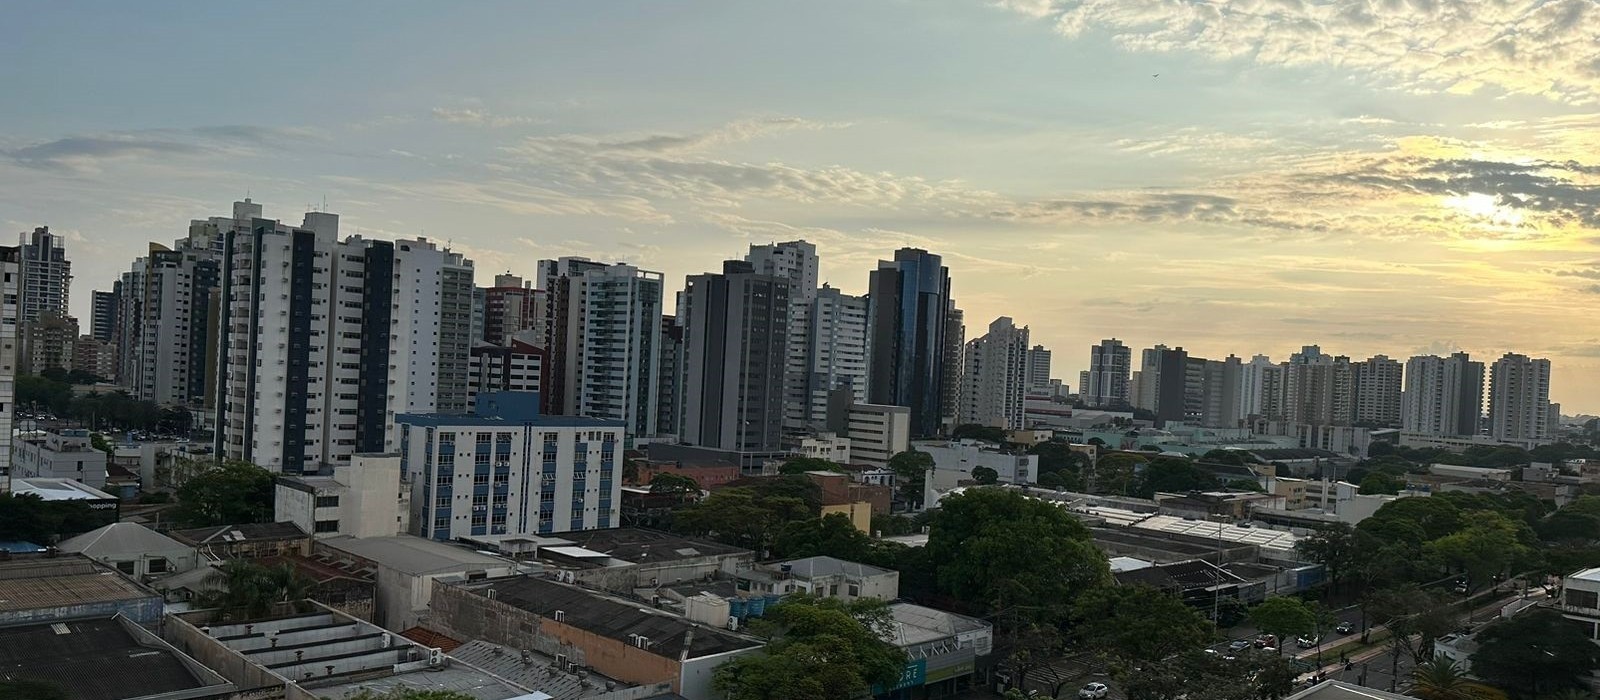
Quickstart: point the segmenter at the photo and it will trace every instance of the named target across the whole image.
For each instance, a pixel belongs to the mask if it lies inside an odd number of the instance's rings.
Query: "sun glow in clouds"
[[[1445,197],[1441,202],[1447,207],[1463,214],[1489,223],[1510,226],[1520,226],[1523,222],[1523,216],[1514,209],[1502,206],[1494,195],[1474,192],[1463,195]]]

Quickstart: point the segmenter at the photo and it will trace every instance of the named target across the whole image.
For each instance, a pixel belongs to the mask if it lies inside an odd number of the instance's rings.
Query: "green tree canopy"
[[[814,698],[854,698],[869,695],[874,685],[891,686],[900,676],[907,660],[903,651],[883,640],[887,615],[882,603],[843,604],[835,599],[818,599],[801,596],[788,599],[766,612],[766,621],[771,623],[775,638],[762,653],[739,657],[716,669],[713,686],[727,700],[810,700]]]
[[[177,489],[178,506],[172,510],[172,519],[186,528],[266,522],[272,522],[274,503],[274,477],[270,472],[247,462],[229,460],[205,470],[187,480]]]
[[[1193,651],[1129,668],[1121,674],[1122,687],[1127,697],[1145,700],[1270,700],[1289,696],[1297,673],[1285,658],[1249,652],[1247,657],[1236,660],[1224,660],[1219,655]]]
[[[930,454],[912,449],[895,455],[889,460],[888,467],[896,474],[897,491],[902,501],[919,509],[923,503],[927,472],[933,469],[935,464]]]
[[[951,435],[953,439],[974,439],[997,443],[1006,443],[1008,437],[1006,429],[1000,427],[975,424],[965,424],[954,427]]]
[[[997,483],[999,476],[997,471],[992,468],[984,466],[974,467],[971,473],[973,480],[980,485],[991,485]]]
[[[1336,585],[1348,579],[1352,574],[1362,549],[1362,543],[1358,536],[1358,531],[1349,524],[1340,522],[1320,528],[1299,542],[1296,547],[1299,553],[1312,561],[1323,565],[1330,581]]]
[[[1083,648],[1107,651],[1127,661],[1155,661],[1179,652],[1201,647],[1210,637],[1211,625],[1203,616],[1171,594],[1148,586],[1126,586],[1114,585],[1095,588],[1081,596],[1072,604],[1070,616],[1076,640]]]
[[[1115,453],[1102,456],[1094,465],[1090,488],[1092,493],[1101,494],[1128,495],[1134,482],[1136,473],[1148,460],[1143,457],[1127,453]]]
[[[1520,542],[1518,526],[1500,514],[1491,512],[1476,512],[1467,528],[1429,543],[1427,551],[1439,557],[1450,565],[1468,574],[1470,587],[1476,588],[1489,582],[1492,576],[1504,572],[1514,561],[1528,553],[1528,548]]]
[[[698,494],[700,490],[698,483],[691,477],[668,472],[663,472],[653,475],[649,485],[651,493],[694,494]]]
[[[1397,494],[1405,487],[1406,483],[1384,472],[1371,472],[1360,481],[1358,494],[1387,494],[1392,495]]]
[[[1246,453],[1241,450],[1213,449],[1201,456],[1201,460],[1214,463],[1241,466],[1247,464]]]
[[[1025,497],[1014,491],[980,488],[944,498],[931,520],[928,553],[936,568],[940,588],[958,599],[999,608],[1012,604],[1033,605],[1050,601],[1071,601],[1083,592],[1110,580],[1106,557],[1090,542],[1088,530],[1066,511],[1050,503]]]
[[[50,545],[61,539],[93,530],[115,521],[115,510],[94,510],[81,501],[46,501],[34,494],[6,494],[0,494],[0,540],[18,540],[40,545]]]
[[[1284,596],[1269,599],[1251,609],[1249,616],[1253,624],[1262,631],[1278,636],[1279,651],[1295,637],[1316,632],[1317,619],[1314,610],[1304,602],[1296,598]]]
[[[845,514],[831,513],[819,518],[811,518],[787,523],[779,530],[772,547],[772,555],[778,558],[791,559],[825,555],[856,562],[882,566],[892,555],[886,552],[887,543],[880,543],[856,528]]]
[[[1209,472],[1195,466],[1190,460],[1173,457],[1156,457],[1146,465],[1134,482],[1133,493],[1140,498],[1153,498],[1157,492],[1182,493],[1191,491],[1215,488],[1220,485],[1216,477]]]
[[[1401,586],[1372,592],[1363,604],[1363,609],[1392,632],[1390,641],[1397,654],[1403,652],[1419,663],[1431,657],[1433,640],[1455,629],[1458,618],[1448,601],[1441,596],[1420,588],[1412,583]]]
[[[790,457],[779,469],[779,473],[787,475],[796,474],[803,474],[809,471],[839,471],[839,465],[829,460],[810,457]]]
[[[1433,497],[1413,497],[1396,499],[1382,506],[1370,517],[1359,523],[1358,527],[1375,535],[1413,534],[1408,525],[1416,526],[1415,534],[1421,534],[1421,539],[1412,543],[1418,546],[1426,542],[1440,538],[1460,530],[1464,525],[1461,510],[1448,499]],[[1397,522],[1407,524],[1397,528],[1392,524]]]
[[[384,693],[377,692],[370,690],[364,690],[341,700],[475,700],[473,696],[454,691],[446,690],[409,688],[396,688]]]
[[[1473,680],[1452,659],[1442,656],[1436,656],[1419,664],[1414,668],[1412,694],[1424,700],[1504,700],[1505,693]]]
[[[265,566],[243,559],[227,560],[208,575],[208,581],[215,589],[200,596],[198,604],[203,607],[216,607],[240,615],[246,620],[267,616],[274,604],[303,600],[314,583],[291,565]]]
[[[814,519],[820,514],[820,488],[805,476],[786,476],[738,480],[736,484],[719,489],[706,498],[675,511],[672,529],[682,533],[709,537],[731,545],[749,548],[761,553],[765,552],[783,527],[789,523]]]
[[[1583,679],[1600,666],[1600,649],[1576,626],[1554,611],[1538,610],[1523,613],[1484,628],[1477,636],[1479,648],[1471,657],[1471,667],[1474,674],[1520,698],[1531,698],[1565,689],[1582,687]]]

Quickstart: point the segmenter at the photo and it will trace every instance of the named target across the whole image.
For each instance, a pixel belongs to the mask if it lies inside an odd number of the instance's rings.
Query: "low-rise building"
[[[375,572],[378,597],[374,612],[374,620],[384,628],[401,630],[416,626],[430,618],[429,607],[435,579],[463,581],[511,575],[530,568],[509,560],[484,554],[462,547],[407,535],[366,538],[339,537],[316,541],[316,551],[332,559],[348,559]]]
[[[1270,508],[1283,506],[1286,500],[1273,494],[1248,491],[1208,491],[1179,494],[1167,493],[1155,493],[1155,499],[1160,513],[1191,518],[1225,518],[1236,522],[1248,519],[1253,509],[1257,507]]]
[[[79,554],[115,568],[125,575],[141,581],[148,581],[152,578],[190,571],[198,566],[198,554],[195,548],[138,524],[117,522],[61,542],[59,546],[60,551]]]
[[[1511,481],[1512,469],[1474,467],[1437,463],[1429,465],[1429,473],[1434,475],[1472,480]]]
[[[765,644],[758,639],[707,626],[667,612],[647,609],[635,602],[613,598],[570,585],[528,576],[496,579],[437,584],[429,628],[456,638],[480,640],[563,658],[566,664],[593,670],[617,680],[640,685],[670,684],[672,690],[690,700],[714,700],[720,696],[711,688],[715,670],[734,658],[759,651]]]
[[[232,559],[254,559],[292,554],[304,556],[311,554],[312,536],[295,524],[285,522],[215,526],[171,531],[168,535],[178,541],[198,549],[203,558],[211,560]]]
[[[275,517],[278,521],[291,522],[317,538],[347,535],[353,537],[377,537],[397,535],[405,531],[409,514],[409,485],[402,483],[399,453],[389,454],[355,454],[349,464],[336,465],[332,476],[278,476],[275,485]]]
[[[73,700],[230,700],[236,697],[235,685],[123,615],[96,616],[0,627],[0,677],[9,680],[33,680],[55,686]]]
[[[27,555],[0,562],[0,626],[55,622],[77,618],[91,617],[108,618],[121,615],[139,624],[154,624],[160,620],[163,610],[162,598],[158,593],[120,574],[116,570],[81,555]]]
[[[1558,602],[1563,617],[1581,625],[1590,638],[1600,644],[1600,567],[1577,571],[1564,577]]]
[[[972,470],[982,467],[994,470],[1000,483],[1030,485],[1037,482],[1038,456],[1004,449],[998,446],[978,440],[965,439],[945,441],[918,441],[914,443],[915,450],[929,454],[933,458],[934,466],[928,480],[934,489],[949,489],[973,480]]]
[[[1547,439],[1496,439],[1487,435],[1439,435],[1409,432],[1401,432],[1398,441],[1399,446],[1417,449],[1445,449],[1454,452],[1461,452],[1473,447],[1513,446],[1526,450],[1531,450],[1551,442]]]
[[[757,594],[787,595],[798,593],[850,601],[863,599],[891,601],[899,597],[899,572],[826,556],[816,556],[767,564],[735,575],[738,589]]]
[[[723,462],[685,462],[680,460],[652,459],[647,457],[631,460],[636,472],[635,485],[647,487],[656,476],[664,473],[687,477],[695,481],[700,490],[712,490],[742,477],[740,466],[733,461]]]
[[[45,501],[71,501],[82,502],[101,519],[99,524],[106,524],[117,521],[120,516],[121,501],[115,496],[72,479],[38,477],[30,478],[16,477],[11,480],[11,492],[16,495],[30,495]]]
[[[546,570],[566,572],[572,581],[603,590],[631,595],[636,589],[660,587],[730,575],[753,566],[754,552],[711,541],[641,528],[615,528],[611,529],[570,533],[552,537],[534,536],[466,538],[473,546],[523,561],[533,561]]]
[[[893,456],[908,449],[910,442],[910,409],[906,407],[874,404],[852,404],[846,411],[843,423],[844,433],[850,443],[851,458],[853,463],[881,467],[886,466]]]
[[[847,437],[842,437],[832,433],[822,433],[814,436],[806,436],[800,439],[796,447],[797,454],[802,457],[827,460],[836,464],[851,464],[851,440]]]
[[[107,454],[91,446],[89,434],[85,429],[70,428],[51,431],[36,431],[19,433],[13,443],[12,456],[12,477],[32,478],[37,477],[73,480],[96,489],[104,488],[106,483]]]
[[[889,606],[890,622],[883,639],[906,653],[908,661],[899,682],[881,692],[909,690],[923,697],[944,697],[981,686],[987,677],[987,665],[993,650],[993,626],[982,620],[909,603],[894,603]]]

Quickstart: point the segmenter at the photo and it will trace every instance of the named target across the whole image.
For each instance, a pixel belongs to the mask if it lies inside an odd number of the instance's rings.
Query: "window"
[[[1569,588],[1565,591],[1565,603],[1567,606],[1591,609],[1600,608],[1600,595],[1593,591],[1580,590]]]
[[[848,596],[853,598],[860,596],[860,585],[852,583],[847,586]]]
[[[324,520],[322,521],[316,521],[314,525],[314,533],[331,533],[338,532],[339,528],[339,520]]]
[[[474,486],[481,486],[488,485],[489,481],[489,475],[485,473],[486,474],[474,474]]]
[[[330,496],[318,496],[316,499],[316,507],[320,508],[329,507],[339,507],[339,496],[335,495]]]
[[[168,561],[164,558],[152,558],[147,563],[147,572],[153,574],[166,573],[168,570]]]
[[[122,562],[117,562],[116,565],[117,569],[124,574],[131,576],[135,574],[136,563],[132,561],[124,561]]]

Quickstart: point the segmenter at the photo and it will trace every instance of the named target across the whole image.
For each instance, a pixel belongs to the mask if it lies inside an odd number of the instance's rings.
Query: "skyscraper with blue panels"
[[[471,536],[556,533],[616,527],[620,522],[621,453],[626,431],[621,421],[540,414],[537,392],[488,392],[479,395],[472,414],[407,414],[398,416],[402,469],[412,487],[412,533],[442,541]]]

